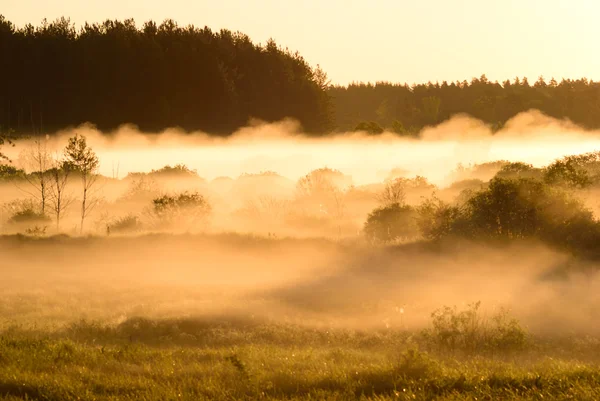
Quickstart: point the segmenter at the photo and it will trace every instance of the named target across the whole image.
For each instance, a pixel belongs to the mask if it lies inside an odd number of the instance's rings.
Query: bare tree
[[[380,194],[376,195],[376,199],[384,206],[389,206],[395,204],[403,204],[405,200],[406,196],[406,180],[403,178],[395,178],[397,179],[390,180],[385,183],[385,187]]]
[[[47,145],[46,140],[38,140],[34,141],[32,146],[21,155],[26,169],[32,173],[25,175],[25,179],[34,190],[28,191],[23,188],[18,188],[31,196],[39,202],[41,214],[46,215],[46,206],[48,202],[50,182],[51,178],[48,172],[52,164],[52,159],[50,154],[47,149]]]
[[[66,188],[68,181],[70,171],[65,165],[63,160],[57,155],[54,158],[52,162],[53,164],[52,168],[48,170],[49,182],[49,202],[56,220],[56,226],[57,232],[60,231],[60,223],[65,211],[74,200],[74,199],[66,193]]]
[[[82,196],[81,211],[80,234],[83,232],[84,222],[86,217],[96,205],[98,202],[98,198],[92,196],[91,191],[98,179],[98,174],[99,160],[96,154],[87,144],[86,137],[78,134],[73,137],[69,138],[69,142],[64,151],[66,160],[65,161],[70,167],[80,175],[82,183]]]

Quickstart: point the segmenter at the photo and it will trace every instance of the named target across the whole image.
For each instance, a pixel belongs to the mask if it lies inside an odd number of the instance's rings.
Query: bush
[[[538,179],[542,178],[542,173],[541,169],[534,168],[531,164],[528,164],[520,162],[515,162],[506,164],[496,173],[495,177],[508,179],[529,178],[533,178]]]
[[[433,359],[426,353],[411,349],[409,349],[401,354],[399,362],[394,369],[394,373],[405,379],[412,380],[422,380],[439,375],[441,368],[437,361]]]
[[[153,199],[151,212],[150,212],[154,225],[160,227],[173,227],[177,225],[182,226],[188,229],[199,223],[204,223],[211,211],[211,207],[205,197],[196,192],[186,192],[175,195],[166,195]]]
[[[527,343],[527,333],[519,324],[517,320],[510,317],[506,309],[501,309],[490,318],[484,318],[479,311],[480,302],[468,305],[466,310],[458,311],[456,307],[450,307],[446,306],[432,313],[432,328],[424,331],[423,336],[431,347],[443,352],[454,352],[475,353],[500,351],[505,352],[521,350]]]
[[[511,180],[495,178],[490,183],[488,188],[475,194],[467,203],[466,213],[472,235],[478,238],[499,239],[511,239],[538,238],[554,245],[570,247],[586,246],[596,241],[599,231],[591,211],[587,210],[581,202],[563,190],[551,187],[540,181],[531,179],[522,179]]]
[[[435,197],[433,197],[424,201],[417,209],[417,223],[420,233],[425,239],[432,240],[437,240],[451,236],[464,236],[467,232],[465,217],[462,210],[457,206],[453,206],[446,203]]]
[[[152,178],[140,173],[133,173],[128,175],[129,186],[126,192],[122,195],[121,200],[134,202],[139,201],[148,201],[154,199],[160,192],[159,185]]]
[[[0,167],[0,180],[4,180],[8,181],[13,180],[17,180],[25,178],[26,174],[24,170],[15,167],[10,165],[2,164]]]
[[[128,233],[139,232],[142,228],[142,223],[139,217],[135,215],[129,215],[125,216],[118,219],[114,222],[108,225],[108,231],[111,233]]]
[[[7,212],[10,217],[6,221],[13,231],[19,231],[23,230],[26,234],[39,236],[44,234],[47,226],[52,222],[51,218],[41,212],[33,201],[29,199],[25,200],[17,200],[4,205],[3,207]]]
[[[370,213],[364,226],[364,232],[367,238],[372,241],[386,242],[397,240],[407,240],[415,238],[419,233],[416,220],[417,216],[417,212],[411,206],[395,203],[388,206],[375,209],[372,213]]]
[[[19,224],[28,223],[50,223],[51,219],[47,216],[31,208],[20,210],[14,213],[9,219],[9,223]]]
[[[173,166],[167,165],[157,170],[153,170],[147,175],[152,176],[174,177],[187,178],[192,178],[199,179],[197,171],[189,168],[183,164],[177,164]]]
[[[435,197],[423,202],[418,209],[419,214],[418,219],[419,228],[424,238],[432,240],[453,236],[484,240],[502,241],[518,239],[539,239],[549,244],[571,250],[593,250],[600,238],[600,224],[595,220],[591,211],[585,208],[581,202],[560,188],[552,187],[539,180],[527,178],[511,179],[493,178],[485,189],[475,192],[465,192],[465,203],[461,206],[448,205]]]
[[[600,181],[600,152],[592,152],[590,153],[565,157],[554,162],[544,169],[544,181],[549,184],[553,185],[557,185],[574,188],[584,188],[596,184]]]
[[[377,122],[371,121],[365,121],[358,123],[354,130],[360,132],[364,132],[371,135],[376,135],[381,134],[385,131],[384,130]]]

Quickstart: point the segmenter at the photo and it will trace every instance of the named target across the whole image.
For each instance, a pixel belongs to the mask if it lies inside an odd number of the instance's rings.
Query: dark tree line
[[[133,20],[109,21],[99,24],[87,24],[79,30],[65,18],[36,27],[29,25],[19,29],[0,15],[0,127],[21,132],[49,132],[89,121],[105,131],[126,123],[136,124],[143,130],[154,131],[176,126],[189,130],[204,130],[219,134],[227,134],[244,125],[252,118],[269,121],[290,117],[298,119],[308,132],[323,132],[332,129],[331,102],[326,92],[327,78],[319,68],[311,68],[301,56],[280,48],[271,40],[264,46],[255,44],[245,35],[228,31],[213,32],[208,28],[180,27],[170,19],[159,25],[149,21],[139,30]]]
[[[377,133],[386,128],[399,133],[414,134],[425,126],[439,123],[458,113],[465,113],[489,123],[495,129],[501,128],[510,118],[523,111],[537,109],[550,116],[562,119],[567,118],[586,128],[600,128],[600,84],[586,79],[557,81],[552,79],[548,82],[542,78],[532,84],[525,78],[500,83],[489,81],[485,75],[470,81],[431,83],[410,86],[383,82],[375,84],[352,84],[346,87],[338,86],[330,88],[329,93],[334,100],[335,118],[338,130],[361,130]]]
[[[181,27],[169,19],[159,25],[151,21],[138,28],[132,20],[87,24],[78,30],[65,18],[36,27],[29,25],[19,29],[0,15],[0,134],[12,129],[18,133],[50,132],[90,121],[104,131],[132,122],[147,132],[176,127],[225,135],[248,123],[251,118],[274,122],[288,116],[299,120],[308,133],[320,133],[358,129],[374,133],[388,129],[401,134],[416,134],[422,127],[439,123],[458,113],[467,113],[498,128],[517,113],[534,108],[554,117],[567,118],[587,128],[600,128],[600,84],[584,79],[547,82],[541,78],[533,84],[520,78],[502,83],[491,82],[484,76],[461,82],[430,83],[412,86],[387,83],[329,86],[326,74],[318,68],[311,68],[299,54],[282,49],[272,40],[265,45],[254,44],[246,35],[225,30],[214,32],[207,28]]]

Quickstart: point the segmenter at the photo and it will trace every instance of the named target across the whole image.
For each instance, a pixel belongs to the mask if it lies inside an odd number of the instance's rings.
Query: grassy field
[[[0,392],[5,399],[62,400],[127,399],[161,400],[170,399],[391,399],[482,400],[511,399],[559,399],[594,400],[600,398],[600,372],[593,358],[598,351],[598,344],[570,344],[570,349],[560,356],[556,346],[533,344],[521,352],[496,354],[428,353],[416,350],[419,342],[406,333],[394,331],[373,333],[315,330],[273,323],[257,324],[184,320],[158,321],[134,319],[113,327],[81,322],[51,333],[33,330],[7,329],[0,336]]]
[[[425,328],[408,328],[400,326],[359,328],[328,324],[327,318],[311,325],[289,314],[235,313],[226,308],[201,311],[198,306],[204,301],[241,302],[222,295],[226,291],[240,292],[239,287],[226,290],[213,282],[213,292],[195,290],[194,280],[205,281],[207,276],[191,277],[187,287],[175,280],[165,285],[163,275],[151,280],[121,252],[118,256],[131,271],[131,275],[109,273],[100,255],[85,265],[73,249],[87,255],[92,248],[82,248],[82,240],[36,241],[10,239],[1,241],[4,258],[0,263],[2,277],[0,301],[0,398],[10,400],[209,400],[267,399],[478,400],[548,400],[600,400],[600,339],[592,335],[541,334],[531,332],[504,311],[486,315],[475,305],[434,310]],[[266,245],[275,258],[286,250],[273,252],[273,244],[246,245],[254,249]],[[240,243],[234,244],[241,254],[250,252]],[[280,285],[282,281],[269,276],[269,285]],[[105,247],[105,241],[89,240],[96,246]],[[117,247],[107,247],[105,252],[118,252]],[[68,253],[72,264],[63,262]],[[35,263],[38,257],[46,263]]]

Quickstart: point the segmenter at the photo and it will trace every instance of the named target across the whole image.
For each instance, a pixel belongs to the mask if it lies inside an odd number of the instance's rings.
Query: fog
[[[300,125],[290,120],[270,124],[255,122],[226,138],[215,137],[199,132],[189,133],[174,129],[159,133],[144,133],[131,126],[124,126],[114,132],[102,133],[88,125],[60,132],[50,139],[49,149],[63,149],[67,137],[77,133],[87,136],[90,144],[100,157],[101,163],[100,172],[108,177],[115,175],[117,167],[120,178],[131,172],[145,172],[167,165],[182,163],[197,171],[200,176],[208,180],[223,176],[236,177],[244,173],[257,173],[270,170],[295,181],[310,171],[325,166],[339,170],[353,178],[355,184],[360,185],[382,181],[394,169],[401,169],[408,175],[422,175],[437,185],[448,185],[448,175],[460,162],[464,165],[478,164],[495,160],[522,161],[541,167],[562,156],[583,153],[599,149],[600,133],[587,131],[567,121],[555,119],[533,110],[518,115],[508,121],[503,129],[493,134],[489,126],[467,115],[458,115],[434,127],[427,127],[420,134],[420,139],[405,139],[391,133],[375,136],[358,133],[337,133],[321,138],[312,138],[303,134]],[[26,141],[11,149],[6,149],[13,158],[18,158],[19,150],[28,146]]]
[[[517,243],[502,249],[467,243],[451,243],[434,249],[423,245],[409,245],[393,248],[373,248],[324,240],[259,240],[242,236],[164,236],[91,239],[54,239],[32,241],[4,238],[0,243],[3,258],[0,262],[2,299],[0,326],[7,327],[16,322],[25,326],[56,327],[82,319],[118,324],[132,317],[163,318],[199,318],[203,316],[235,317],[249,320],[365,330],[403,329],[412,330],[427,327],[432,311],[445,305],[463,307],[481,300],[484,317],[501,307],[507,308],[531,332],[544,335],[600,334],[599,311],[600,278],[596,269],[534,243]]]
[[[500,160],[527,162],[541,168],[559,157],[599,150],[600,133],[587,131],[531,110],[510,120],[503,130],[493,134],[485,124],[467,116],[457,116],[437,126],[424,129],[418,139],[401,138],[392,134],[337,133],[321,138],[307,137],[293,120],[270,124],[254,123],[227,138],[171,130],[161,133],[140,133],[133,126],[102,134],[89,125],[61,132],[46,139],[49,151],[59,151],[74,133],[85,135],[100,160],[100,173],[105,176],[96,189],[98,205],[87,221],[84,238],[59,237],[32,239],[6,236],[0,239],[1,326],[19,322],[25,324],[60,324],[86,317],[116,324],[134,316],[161,317],[219,315],[361,329],[425,328],[433,310],[447,304],[462,306],[481,300],[487,314],[500,306],[507,307],[531,330],[540,333],[600,333],[600,281],[596,266],[537,243],[517,243],[499,248],[464,242],[433,246],[419,242],[387,247],[373,247],[364,241],[361,230],[369,212],[378,205],[376,196],[386,178],[423,176],[438,188],[425,187],[407,194],[407,202],[415,204],[436,191],[452,199],[460,192],[451,188],[454,181],[472,178],[488,180],[496,173],[493,166],[474,175],[469,169],[457,171],[457,165],[468,166]],[[109,222],[131,213],[146,216],[154,194],[196,189],[207,198],[212,208],[211,221],[163,230],[150,229],[127,236],[105,236]],[[343,206],[334,191],[316,199],[300,198],[297,180],[323,166],[342,171]],[[159,176],[144,180],[151,197],[129,196],[134,180],[129,173],[146,172],[181,163],[198,172],[199,177]],[[4,183],[0,189],[0,203],[27,197],[26,184]],[[22,140],[13,148],[4,149],[15,165],[25,167],[22,151],[32,144]],[[75,201],[60,232],[76,236],[77,205]],[[73,199],[77,199],[78,181],[69,183]],[[5,235],[19,231],[3,225]],[[269,170],[280,175],[264,175]]]

